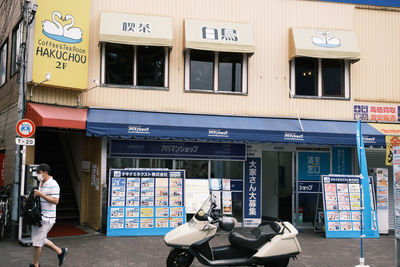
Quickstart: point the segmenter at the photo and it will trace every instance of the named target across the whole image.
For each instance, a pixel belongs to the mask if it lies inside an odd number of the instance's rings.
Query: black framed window
[[[11,75],[13,75],[18,71],[18,67],[17,62],[20,55],[20,49],[22,41],[23,27],[23,25],[22,20],[14,29],[12,33],[12,43],[11,62]]]
[[[243,53],[219,52],[214,51],[192,50],[187,50],[185,56],[185,91],[198,90],[217,93],[220,92],[229,93],[247,93],[247,54]]]
[[[321,59],[322,72],[322,76],[323,84],[322,82],[323,90],[323,96],[344,97],[344,74],[345,68],[343,60],[333,59]]]
[[[137,46],[137,86],[155,86],[160,87],[164,86],[164,76],[165,56],[165,52],[163,47]]]
[[[291,61],[291,94],[298,96],[307,96],[323,98],[326,97],[349,99],[350,91],[350,63],[348,60],[340,59],[328,59],[314,58],[298,57]]]
[[[168,72],[168,51],[165,47],[151,46],[138,46],[110,43],[104,43],[102,57],[104,67],[102,70],[102,83],[110,85],[123,85],[147,87],[168,87],[166,76]]]
[[[219,84],[218,89],[219,91],[238,92],[242,92],[242,69],[243,55],[238,53],[219,53],[218,68],[219,74],[219,78],[218,80]]]
[[[295,94],[297,95],[314,96],[318,96],[318,63],[317,59],[313,58],[295,58],[295,83],[296,87]]]
[[[8,47],[8,43],[7,41],[1,46],[0,51],[0,86],[4,85],[6,81],[7,73],[7,57]]]
[[[105,84],[133,85],[133,66],[134,52],[133,47],[129,45],[119,44],[106,44],[105,49]]]
[[[207,51],[191,50],[190,53],[190,89],[209,90],[213,90],[214,72],[214,52]]]

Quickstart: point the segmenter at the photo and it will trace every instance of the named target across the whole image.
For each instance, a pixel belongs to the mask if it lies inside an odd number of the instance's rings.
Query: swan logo
[[[54,40],[66,43],[71,43],[73,44],[82,42],[82,30],[77,27],[73,27],[75,23],[75,20],[73,16],[68,14],[63,18],[60,12],[54,11],[52,14],[52,21],[48,20],[44,20],[42,23],[43,29],[42,31],[44,35]],[[71,22],[63,26],[60,21],[65,23],[70,21]]]
[[[333,36],[332,32],[328,31],[320,31],[320,30],[316,32],[316,34],[317,36],[312,37],[312,43],[317,46],[327,48],[332,48],[339,47],[341,44],[341,40]]]

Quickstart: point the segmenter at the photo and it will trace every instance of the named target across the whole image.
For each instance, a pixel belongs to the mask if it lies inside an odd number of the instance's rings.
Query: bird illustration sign
[[[40,83],[44,86],[55,86],[75,90],[79,89],[83,90],[87,88],[89,40],[90,1],[83,1],[75,0],[65,1],[43,0],[37,0],[38,7],[35,19],[35,29],[33,55],[33,62],[32,83]],[[51,79],[44,82],[46,73],[52,73]]]

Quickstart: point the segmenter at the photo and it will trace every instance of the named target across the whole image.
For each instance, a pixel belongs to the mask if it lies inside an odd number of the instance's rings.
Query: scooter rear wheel
[[[190,266],[194,259],[194,256],[182,249],[175,248],[171,250],[167,259],[167,267],[186,267]]]
[[[283,259],[277,260],[272,261],[265,265],[263,266],[268,267],[284,267],[288,266],[289,262],[290,259],[288,257],[287,259]]]

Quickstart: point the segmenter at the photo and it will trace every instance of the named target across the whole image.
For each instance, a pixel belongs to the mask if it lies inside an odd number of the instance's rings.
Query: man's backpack
[[[25,202],[25,204],[22,211],[22,215],[24,219],[24,223],[25,222],[29,225],[42,226],[40,222],[41,222],[42,218],[40,201],[40,197],[35,197],[34,194],[34,190],[38,188],[35,188],[37,187],[33,188]]]

